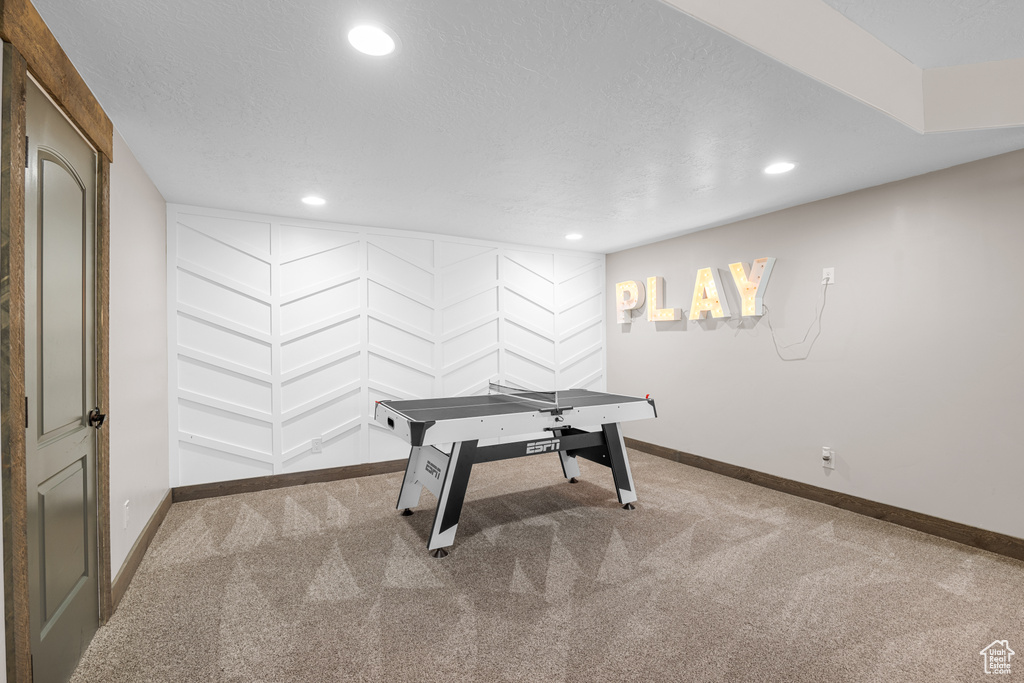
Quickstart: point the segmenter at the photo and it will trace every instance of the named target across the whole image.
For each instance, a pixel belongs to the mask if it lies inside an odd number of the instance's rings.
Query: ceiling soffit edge
[[[1024,90],[1014,86],[1024,80],[1024,59],[1019,59],[922,70],[822,0],[777,0],[771,3],[752,3],[747,0],[661,0],[667,4],[778,61],[842,93],[884,113],[917,132],[928,133],[1024,126]]]

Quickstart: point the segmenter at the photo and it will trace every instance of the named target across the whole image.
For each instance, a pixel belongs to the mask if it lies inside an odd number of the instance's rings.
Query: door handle
[[[97,407],[89,412],[88,419],[89,425],[97,429],[101,428],[107,416],[108,415],[100,413],[99,408]]]

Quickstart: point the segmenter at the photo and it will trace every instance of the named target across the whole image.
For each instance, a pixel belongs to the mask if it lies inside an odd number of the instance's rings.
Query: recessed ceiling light
[[[350,30],[348,34],[348,40],[355,49],[365,54],[373,56],[385,56],[395,51],[396,47],[396,39],[389,31],[379,26],[371,25],[359,25]]]
[[[795,168],[795,164],[788,162],[779,162],[770,165],[764,169],[764,173],[769,174],[780,174],[788,172]]]
[[[580,240],[582,237],[582,235],[577,233],[572,233],[565,235],[565,239],[570,240]]]
[[[320,206],[325,204],[326,202],[323,198],[315,196],[307,196],[302,198],[302,202],[308,205],[316,206]]]

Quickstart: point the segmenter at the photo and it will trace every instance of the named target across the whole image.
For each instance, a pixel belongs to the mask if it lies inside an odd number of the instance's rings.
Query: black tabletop
[[[646,401],[642,398],[578,389],[571,389],[557,392],[524,392],[513,394],[491,394],[487,395],[405,400],[386,400],[381,403],[415,421],[437,421],[476,417],[483,417],[578,407],[587,407]]]

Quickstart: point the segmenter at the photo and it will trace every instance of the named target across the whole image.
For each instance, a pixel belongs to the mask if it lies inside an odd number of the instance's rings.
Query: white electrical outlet
[[[822,280],[823,284],[835,284],[835,267],[829,267],[827,268],[823,268],[823,273]]]
[[[311,453],[315,454],[322,453],[323,443],[322,437],[313,437],[311,444]]]
[[[123,529],[127,530],[128,526],[130,517],[130,500],[125,500],[123,507]]]
[[[827,446],[822,446],[822,466],[826,469],[835,469],[835,455],[831,448]]]

